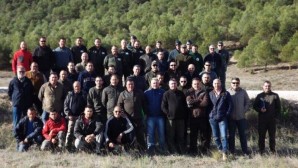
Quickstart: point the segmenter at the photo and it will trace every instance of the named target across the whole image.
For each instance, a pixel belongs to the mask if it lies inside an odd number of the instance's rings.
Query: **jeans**
[[[49,112],[45,111],[43,111],[41,118],[44,125],[46,122],[49,118]]]
[[[15,106],[13,108],[12,106],[13,120],[13,127],[15,128],[18,123],[20,120],[22,116],[22,115],[26,115],[26,110],[23,109]]]
[[[163,150],[165,146],[165,125],[164,118],[162,117],[147,117],[147,145],[148,149],[155,146],[155,139],[154,141],[155,135],[155,131],[157,128],[158,135],[159,145]]]
[[[227,120],[226,118],[222,119],[224,120],[218,121],[214,119],[209,119],[210,124],[212,131],[212,133],[215,143],[216,144],[218,149],[224,153],[227,153],[228,149],[227,131]]]
[[[235,140],[236,128],[238,129],[238,133],[239,135],[240,141],[242,152],[246,154],[248,153],[247,144],[247,140],[245,131],[247,126],[247,122],[246,119],[234,120],[230,119],[232,120],[229,120],[229,149],[231,153],[234,153],[235,151]]]
[[[30,141],[27,143],[18,143],[17,145],[17,149],[19,152],[23,152],[27,151],[30,146],[34,144],[34,142],[38,144],[39,145],[41,145],[42,141],[43,143],[43,139],[42,135],[40,135],[34,138]]]

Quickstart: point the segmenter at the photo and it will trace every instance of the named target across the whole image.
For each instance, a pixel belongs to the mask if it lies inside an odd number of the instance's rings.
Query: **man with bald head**
[[[26,42],[24,41],[23,40],[20,44],[20,49],[14,53],[14,55],[12,61],[12,70],[16,76],[17,74],[17,66],[23,66],[25,69],[25,71],[29,71],[30,69],[30,65],[33,61],[33,60],[31,52],[28,51]]]

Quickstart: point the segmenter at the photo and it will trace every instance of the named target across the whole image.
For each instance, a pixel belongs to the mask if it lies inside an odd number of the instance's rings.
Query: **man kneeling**
[[[29,150],[28,149],[34,142],[38,144],[39,145],[41,145],[43,138],[41,132],[43,125],[42,121],[36,116],[37,114],[36,110],[32,107],[27,110],[27,116],[26,116],[20,120],[20,121],[15,128],[15,134],[14,134],[17,141],[17,150],[21,152],[25,151]]]
[[[105,132],[106,144],[108,147],[109,151],[114,151],[120,148],[123,149],[128,149],[132,144],[135,138],[134,135],[134,128],[131,122],[125,114],[123,114],[121,107],[117,106],[116,106],[113,111],[113,116],[109,118],[109,119],[106,124]]]
[[[77,149],[82,150],[88,152],[93,152],[99,153],[100,151],[100,145],[102,141],[103,137],[103,131],[104,127],[102,123],[102,122],[99,121],[95,115],[93,115],[93,110],[92,106],[87,105],[84,110],[84,114],[78,118],[75,124],[74,130],[74,134],[76,138],[75,142],[75,146]]]
[[[58,114],[55,110],[54,110],[50,112],[49,116],[49,120],[47,120],[42,131],[42,133],[45,139],[42,144],[41,146],[41,150],[45,150],[54,149],[58,146],[59,149],[61,150],[63,147],[65,139],[66,129],[66,124],[65,119]]]

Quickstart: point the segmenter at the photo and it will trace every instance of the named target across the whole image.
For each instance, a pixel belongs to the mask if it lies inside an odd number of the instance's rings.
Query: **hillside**
[[[266,1],[254,0],[250,1],[236,0],[232,1],[226,0],[215,0],[211,1],[199,0],[190,0],[186,1],[174,0],[133,0],[129,1],[123,0],[54,0],[50,1],[44,0],[4,0],[0,2],[0,34],[1,38],[0,53],[0,67],[1,69],[8,64],[12,53],[18,48],[20,41],[24,40],[28,42],[30,51],[34,49],[40,36],[48,36],[48,42],[53,48],[57,46],[58,38],[62,36],[66,37],[68,41],[68,46],[72,46],[76,37],[81,36],[85,39],[85,44],[89,47],[92,47],[94,38],[101,37],[104,44],[107,48],[113,44],[119,45],[122,38],[127,38],[131,34],[136,35],[141,41],[143,45],[152,44],[157,40],[161,40],[166,48],[173,48],[174,39],[179,39],[184,42],[189,39],[193,41],[200,46],[200,51],[202,54],[206,53],[208,45],[219,40],[240,42],[244,49],[235,53],[235,56],[240,59],[238,65],[242,67],[250,66],[256,64],[262,65],[274,63],[282,61],[290,62],[294,62],[298,60],[298,15],[298,8],[297,1],[293,0],[272,0]]]

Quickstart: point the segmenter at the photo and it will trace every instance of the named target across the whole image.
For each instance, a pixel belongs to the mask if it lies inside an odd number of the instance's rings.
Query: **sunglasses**
[[[239,84],[239,82],[232,82],[232,84]]]
[[[155,67],[156,66],[158,65],[151,65]]]
[[[123,111],[113,111],[116,113],[121,113]]]
[[[188,81],[179,81],[182,83],[186,83]]]
[[[172,66],[177,66],[175,65],[169,65]]]
[[[45,41],[39,41],[42,42],[47,42]]]
[[[206,64],[208,65],[204,65],[207,66],[212,66],[210,65]]]

